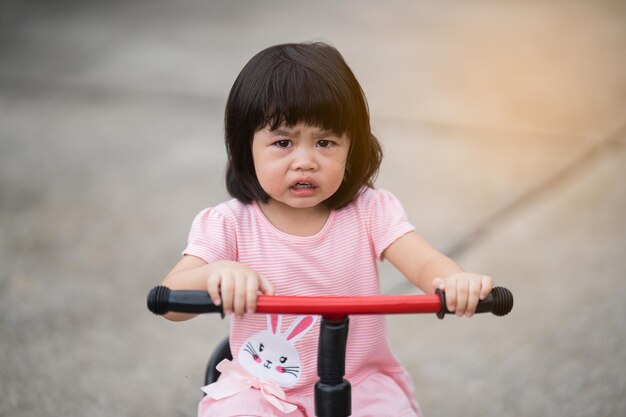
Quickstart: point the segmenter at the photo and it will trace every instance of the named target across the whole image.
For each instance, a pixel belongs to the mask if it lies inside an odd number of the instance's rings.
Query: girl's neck
[[[312,236],[320,232],[326,224],[331,211],[326,205],[322,204],[309,208],[295,208],[281,203],[275,200],[271,199],[266,203],[258,202],[258,205],[264,215],[274,227],[285,233],[296,236]]]

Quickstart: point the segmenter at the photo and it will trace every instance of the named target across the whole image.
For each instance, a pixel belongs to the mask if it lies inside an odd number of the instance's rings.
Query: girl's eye
[[[280,148],[288,148],[292,146],[292,144],[290,140],[286,140],[279,140],[274,143],[274,145]]]
[[[322,148],[327,148],[332,146],[334,142],[333,142],[329,140],[321,140],[319,141],[318,142],[318,146]]]
[[[264,350],[264,346],[261,342],[259,346],[259,351],[262,352]]]
[[[280,358],[280,363],[283,364],[287,361],[287,357],[283,356],[281,357]]]

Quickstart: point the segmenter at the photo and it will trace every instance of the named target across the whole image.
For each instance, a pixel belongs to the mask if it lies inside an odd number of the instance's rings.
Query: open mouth
[[[298,182],[293,185],[290,187],[297,190],[298,189],[312,189],[317,187],[311,183],[305,182]]]

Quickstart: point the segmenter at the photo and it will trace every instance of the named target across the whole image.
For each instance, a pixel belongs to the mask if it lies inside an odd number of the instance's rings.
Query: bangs
[[[355,101],[349,88],[345,85],[341,85],[340,80],[329,77],[324,78],[307,68],[301,65],[285,63],[283,68],[276,70],[272,75],[259,98],[258,105],[263,116],[259,122],[258,129],[268,126],[273,130],[283,124],[291,126],[301,123],[332,131],[338,134],[350,133],[354,131],[355,122],[350,107]]]

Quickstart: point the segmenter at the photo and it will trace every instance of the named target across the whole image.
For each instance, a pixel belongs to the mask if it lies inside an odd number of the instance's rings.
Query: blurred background
[[[481,316],[471,320],[422,316],[393,316],[388,319],[393,347],[415,380],[417,396],[426,416],[626,416],[626,256],[626,1],[315,1],[15,1],[0,2],[0,416],[195,416],[207,356],[227,331],[227,322],[207,316],[177,325],[150,314],[144,298],[178,260],[192,219],[199,210],[228,198],[224,188],[223,109],[230,86],[243,65],[260,49],[281,42],[323,40],[336,46],[350,64],[368,97],[373,125],[386,154],[377,185],[397,194],[418,232],[469,270],[491,275],[515,293],[515,308],[508,317]],[[383,292],[404,293],[414,291],[391,267],[381,264]]]

